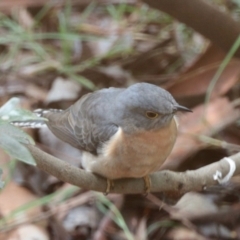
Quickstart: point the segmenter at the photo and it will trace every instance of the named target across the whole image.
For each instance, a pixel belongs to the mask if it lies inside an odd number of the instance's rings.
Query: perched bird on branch
[[[99,90],[85,95],[74,104],[65,110],[61,110],[51,109],[47,110],[41,109],[35,110],[36,114],[49,120],[45,121],[11,122],[15,125],[23,127],[38,127],[46,124],[48,127],[57,137],[82,151],[82,167],[87,171],[95,173],[108,179],[108,184],[106,192],[109,192],[113,186],[112,180],[122,178],[144,178],[147,193],[150,189],[151,182],[148,175],[153,172],[157,171],[170,154],[176,140],[177,134],[177,125],[174,115],[179,111],[183,111],[190,112],[191,110],[178,104],[169,92],[157,86],[146,83],[137,83],[127,88],[111,88]]]

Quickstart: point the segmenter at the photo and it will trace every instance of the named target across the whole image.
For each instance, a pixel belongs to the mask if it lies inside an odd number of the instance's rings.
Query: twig
[[[213,179],[217,172],[221,172],[223,177],[230,172],[229,162],[225,158],[219,161],[198,169],[179,173],[166,170],[157,172],[150,175],[151,181],[151,192],[164,192],[171,191],[181,193],[192,191],[199,191],[209,186],[218,184],[218,181]],[[38,167],[42,170],[54,176],[63,181],[80,187],[86,189],[102,192],[106,192],[107,183],[105,179],[94,174],[84,171],[46,153],[32,145],[26,145],[29,150],[35,159]],[[143,179],[120,179],[114,181],[114,188],[110,191],[116,193],[133,194],[144,193],[145,186]],[[236,169],[232,175],[240,174],[240,152],[230,157],[235,165]]]

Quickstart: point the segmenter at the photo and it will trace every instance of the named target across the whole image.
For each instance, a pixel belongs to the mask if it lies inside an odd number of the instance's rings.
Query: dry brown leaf
[[[48,240],[50,239],[46,231],[43,227],[41,227],[31,224],[27,224],[22,226],[21,226],[12,232],[9,236],[10,237],[5,238],[5,240]]]
[[[61,77],[57,77],[53,82],[52,86],[48,93],[46,100],[46,103],[50,103],[56,101],[69,100],[73,100],[77,98],[78,96],[78,94],[81,90],[81,85],[78,83],[74,81],[68,80]]]
[[[36,99],[34,100],[42,101],[42,102],[46,101],[47,96],[48,92],[44,89],[34,84],[28,83],[25,88],[25,94],[30,97]]]
[[[219,209],[218,208],[217,206],[209,196],[198,193],[192,192],[188,192],[190,193],[187,193],[179,200],[175,206],[176,210],[171,212],[171,216],[175,219],[177,219],[181,220],[183,217],[188,219],[191,220],[196,218],[200,218],[206,215],[214,213],[217,213]]]
[[[194,231],[183,227],[176,227],[178,228],[174,228],[166,235],[167,239],[178,240],[206,240],[206,238],[200,235]]]
[[[38,198],[25,188],[22,187],[11,181],[5,187],[1,192],[0,197],[0,212],[1,216],[6,217],[13,211],[26,204]],[[32,218],[33,216],[37,216],[41,213],[41,209],[38,205],[37,207],[26,209],[18,214],[13,218],[4,222],[6,224],[5,226],[1,225],[2,230],[8,228],[9,224],[13,223],[17,224],[18,222],[23,220],[25,222]],[[0,239],[12,239],[10,240],[17,239],[16,235],[20,237],[18,239],[29,239],[26,237],[32,236],[32,231],[28,231],[30,235],[21,235],[26,232],[25,227],[29,225],[20,225],[18,228],[11,231],[4,232],[3,230],[1,235],[0,233]],[[31,225],[31,230],[38,231],[40,235],[44,235],[44,231],[42,228],[37,230],[38,226]],[[10,234],[11,238],[7,238]],[[43,239],[49,239],[47,238],[40,238]]]
[[[12,212],[14,210],[27,203],[37,199],[37,197],[25,188],[18,185],[12,181],[11,180],[4,188],[1,192],[0,197],[0,212],[2,216],[6,216]],[[18,215],[18,218],[24,219],[28,218],[33,215],[38,215],[41,211],[40,207],[36,207],[28,210],[22,211],[20,215]]]
[[[168,88],[168,89],[176,98],[181,97],[193,96],[198,95],[205,94],[208,87],[220,64],[224,58],[226,54],[221,50],[213,46],[210,46],[207,51],[203,54],[193,66],[186,70],[183,74],[179,76],[175,84]],[[223,72],[219,78],[211,96],[214,97],[225,94],[228,90],[232,88],[237,81],[240,74],[240,61],[236,59],[232,59]]]
[[[34,21],[32,17],[26,8],[22,7],[18,7],[14,9],[15,11],[15,15],[19,23],[23,28],[27,30],[32,28],[34,24]]]

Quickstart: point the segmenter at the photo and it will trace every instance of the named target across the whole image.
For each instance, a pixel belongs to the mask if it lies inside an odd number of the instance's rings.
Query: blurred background
[[[192,109],[192,114],[178,114],[180,127],[178,139],[172,153],[162,168],[181,171],[199,168],[240,151],[240,84],[239,80],[240,70],[239,58],[233,58],[234,42],[229,52],[221,49],[216,44],[186,25],[162,11],[148,6],[144,1],[130,0],[123,1],[119,0],[92,1],[88,0],[49,1],[45,0],[1,0],[0,5],[0,107],[14,96],[20,98],[22,108],[30,110],[38,108],[55,108],[66,109],[83,95],[94,90],[109,87],[126,87],[137,82],[149,82],[165,88],[172,93],[177,102]],[[161,193],[152,195],[147,198],[143,195],[102,194],[78,188],[62,182],[34,167],[18,161],[10,157],[0,148],[0,167],[3,172],[2,178],[5,184],[0,193],[0,239],[13,240],[17,239],[58,240],[92,239],[97,240],[114,239],[236,239],[240,239],[240,213],[239,194],[240,180],[235,176],[227,185],[209,188],[201,193],[189,193],[182,196],[176,193]],[[39,148],[76,166],[80,166],[81,152],[62,142],[51,134],[46,127],[39,130],[26,130],[32,137]],[[206,2],[235,22],[240,21],[240,0],[210,0]],[[170,208],[162,208],[161,201],[178,208]],[[227,38],[228,33],[222,32],[222,38]]]

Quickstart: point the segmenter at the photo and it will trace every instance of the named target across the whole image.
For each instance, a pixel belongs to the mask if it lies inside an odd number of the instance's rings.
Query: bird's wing
[[[47,124],[50,129],[57,137],[73,146],[82,150],[90,152],[97,155],[98,151],[104,143],[108,141],[118,130],[118,126],[114,125],[107,117],[109,112],[107,103],[103,101],[109,101],[105,98],[105,94],[99,91],[94,93],[88,94],[83,97],[77,102],[65,111],[57,113],[51,112],[45,114],[49,121]],[[101,94],[104,94],[104,98],[102,98]],[[104,109],[101,107],[104,106]]]
[[[103,126],[99,126],[99,125],[93,123],[85,122],[86,123],[76,125],[74,129],[75,139],[77,139],[79,145],[81,149],[92,153],[97,155],[101,148],[117,131],[118,127],[114,125]]]

